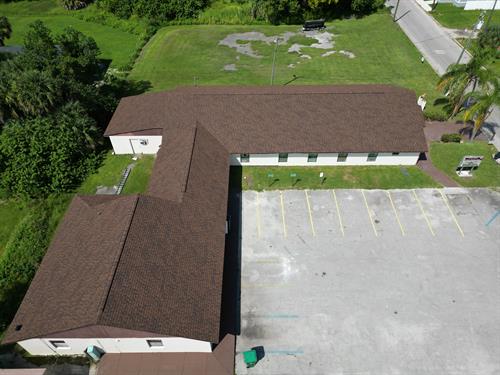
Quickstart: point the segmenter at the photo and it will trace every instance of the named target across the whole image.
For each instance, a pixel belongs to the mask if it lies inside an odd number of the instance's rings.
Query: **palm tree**
[[[474,125],[472,137],[473,140],[492,112],[495,105],[500,105],[500,80],[496,78],[490,81],[488,85],[484,85],[483,90],[475,92],[471,92],[465,95],[465,100],[470,101],[474,103],[465,111],[464,120],[466,122],[473,119]]]
[[[5,45],[4,40],[10,38],[12,33],[12,28],[10,23],[7,18],[7,17],[4,16],[0,16],[0,46],[4,46]]]
[[[18,75],[14,78],[8,91],[4,99],[7,105],[11,108],[13,117],[28,116],[34,116],[46,113],[53,108],[59,98],[59,92],[57,83],[48,72],[43,71],[41,72],[34,70],[29,70],[25,71],[20,71]]]
[[[467,88],[472,84],[474,91],[478,83],[482,82],[485,71],[484,67],[491,56],[478,50],[474,54],[470,61],[466,64],[453,64],[449,66],[446,73],[438,80],[437,88],[445,93],[448,98],[449,102],[452,107],[450,118],[454,117],[460,110],[464,103]]]

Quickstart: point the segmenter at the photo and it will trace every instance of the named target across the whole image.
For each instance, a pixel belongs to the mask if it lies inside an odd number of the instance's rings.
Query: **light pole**
[[[396,21],[396,16],[398,9],[400,1],[401,0],[397,0],[397,2],[394,13],[393,17],[393,21]]]
[[[275,42],[275,46],[273,54],[272,68],[271,77],[271,83],[269,84],[273,85],[274,81],[275,71],[275,67],[276,55],[278,47],[279,42],[279,38],[276,38]]]

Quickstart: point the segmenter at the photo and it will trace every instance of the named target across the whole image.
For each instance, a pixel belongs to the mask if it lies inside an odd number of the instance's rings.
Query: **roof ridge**
[[[393,94],[386,91],[369,91],[351,92],[347,91],[327,92],[316,91],[304,92],[281,92],[277,91],[263,92],[236,92],[222,93],[212,92],[189,93],[189,95],[198,96],[236,96],[240,95],[251,96],[274,96],[278,95],[281,96],[285,95],[291,96],[308,94],[306,95],[376,95]]]
[[[114,264],[114,267],[110,282],[109,281],[108,286],[105,298],[100,298],[104,300],[101,305],[99,313],[97,317],[96,324],[99,322],[105,309],[109,296],[115,277],[121,258],[130,230],[132,223],[138,204],[140,198],[140,194],[135,194],[135,201],[133,210],[130,212],[129,217],[127,228],[120,243],[120,250],[116,260]]]

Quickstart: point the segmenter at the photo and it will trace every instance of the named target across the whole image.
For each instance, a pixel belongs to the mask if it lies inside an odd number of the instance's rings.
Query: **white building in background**
[[[466,10],[485,10],[492,9],[495,3],[495,0],[439,0],[439,3],[451,3],[458,7],[462,7]],[[500,2],[497,2],[495,8],[496,10],[500,9]]]

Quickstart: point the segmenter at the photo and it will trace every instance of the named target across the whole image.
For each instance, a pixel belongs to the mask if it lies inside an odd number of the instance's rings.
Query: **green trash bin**
[[[257,362],[257,354],[256,350],[251,350],[243,352],[244,357],[244,361],[245,363],[247,368],[250,368],[255,366]]]

